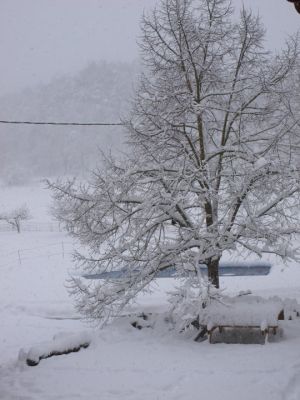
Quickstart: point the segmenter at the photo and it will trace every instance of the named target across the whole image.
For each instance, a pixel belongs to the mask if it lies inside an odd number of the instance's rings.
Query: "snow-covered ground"
[[[102,330],[93,329],[82,322],[75,311],[65,286],[66,279],[72,266],[71,256],[72,242],[63,232],[48,232],[43,230],[27,232],[0,232],[0,400],[120,400],[193,400],[203,398],[214,400],[300,400],[300,320],[283,321],[284,337],[266,345],[240,345],[196,343],[192,340],[195,333],[176,334],[163,320],[158,320],[151,328],[138,330],[130,325],[132,317],[124,317]],[[250,289],[256,294],[268,297],[274,295],[300,299],[300,266],[295,264],[285,267],[276,262],[270,275],[257,277],[224,277],[220,283],[231,293]],[[37,367],[29,367],[17,359],[20,348],[28,349],[52,340],[53,336],[66,332],[77,333],[88,330],[93,339],[90,347],[79,352],[42,360]],[[34,222],[39,223],[51,221],[48,212],[49,196],[47,192],[35,187],[29,187],[4,189],[1,202],[16,207],[27,202]],[[176,283],[173,279],[159,279],[154,285],[152,295],[141,295],[127,311],[132,314],[141,311],[161,313],[168,307],[166,292],[173,288]]]

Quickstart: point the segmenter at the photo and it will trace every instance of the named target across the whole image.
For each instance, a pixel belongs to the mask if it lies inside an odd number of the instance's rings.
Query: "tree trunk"
[[[219,288],[219,258],[215,259],[211,259],[207,262],[208,274],[208,278],[211,283],[217,288]]]
[[[17,230],[17,231],[19,234],[21,230],[20,225],[20,220],[17,218],[14,219],[15,223],[15,226]]]

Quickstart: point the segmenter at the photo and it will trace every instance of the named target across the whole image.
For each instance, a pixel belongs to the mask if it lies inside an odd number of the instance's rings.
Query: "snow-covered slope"
[[[194,332],[182,334],[172,331],[162,318],[155,319],[150,328],[139,330],[131,326],[132,317],[124,317],[100,331],[87,326],[80,320],[65,287],[68,272],[72,267],[71,251],[72,243],[64,232],[24,231],[19,235],[15,232],[0,232],[0,400],[7,400],[82,400],[142,400],[191,400],[202,398],[217,400],[261,400],[295,400],[300,398],[300,320],[283,321],[284,337],[266,345],[238,345],[198,343],[193,342]],[[250,289],[256,294],[265,296],[278,295],[300,299],[300,268],[295,264],[285,268],[278,264],[273,267],[270,275],[257,277],[223,277],[221,284],[230,293]],[[27,350],[66,332],[74,333],[88,330],[93,337],[92,345],[86,350],[41,361],[37,367],[28,367],[17,358],[20,348]],[[166,291],[173,289],[176,282],[172,279],[159,279],[153,286],[153,293],[140,295],[136,302],[127,309],[128,314],[143,312],[163,313],[168,307]],[[36,204],[32,207],[33,219],[37,222],[46,221],[51,222],[49,215],[43,211],[49,195],[40,188],[20,192],[18,198],[29,205]],[[8,191],[5,199],[9,199]]]

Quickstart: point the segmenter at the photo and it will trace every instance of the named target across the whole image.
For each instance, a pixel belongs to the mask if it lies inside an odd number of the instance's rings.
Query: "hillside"
[[[130,107],[130,100],[137,68],[133,64],[111,63],[91,63],[78,74],[73,76],[60,76],[48,84],[25,90],[23,92],[0,98],[0,119],[5,120],[60,121],[87,122],[115,122],[125,115]],[[34,176],[55,175],[82,175],[99,163],[99,150],[120,149],[124,140],[124,133],[120,127],[69,127],[1,125],[0,132],[0,145],[3,150],[0,162],[0,176],[7,184],[22,183]]]

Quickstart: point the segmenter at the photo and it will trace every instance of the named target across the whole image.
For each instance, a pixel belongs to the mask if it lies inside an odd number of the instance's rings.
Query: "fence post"
[[[22,264],[21,259],[20,249],[19,251],[18,249],[18,254],[19,264],[21,265]]]
[[[65,252],[64,249],[64,243],[62,240],[62,258],[64,259]]]

